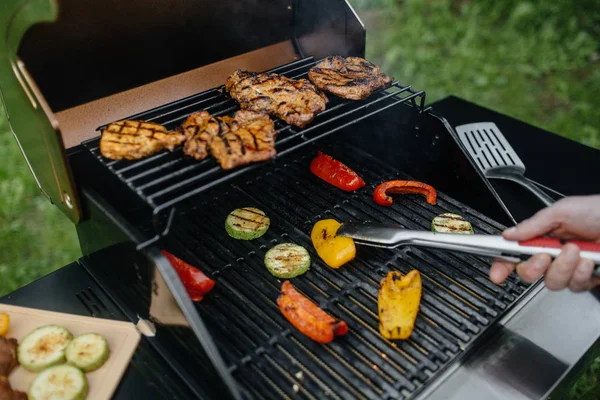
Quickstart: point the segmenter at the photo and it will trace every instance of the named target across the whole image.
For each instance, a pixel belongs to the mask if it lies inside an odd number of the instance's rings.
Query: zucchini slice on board
[[[38,372],[54,365],[65,363],[65,350],[72,339],[72,335],[68,330],[63,327],[55,325],[47,325],[38,328],[29,333],[21,342],[18,347],[18,360],[21,365],[29,371]]]
[[[304,247],[291,243],[283,243],[275,246],[268,251],[265,255],[264,261],[266,266],[270,273],[276,277],[284,279],[288,279],[296,277],[306,272],[310,268],[311,260],[309,253]]]
[[[469,234],[473,234],[474,231],[470,222],[465,219],[461,215],[450,213],[444,213],[434,218],[432,222],[432,232],[446,233]]]
[[[270,220],[262,210],[252,207],[243,207],[245,208],[236,209],[230,213],[226,219],[225,227],[228,234],[235,239],[246,240],[250,240],[255,239],[265,234],[270,225]]]
[[[72,340],[66,349],[66,358],[69,363],[86,372],[91,372],[101,367],[106,361],[109,358],[110,352],[106,339],[101,335],[94,333],[88,333],[79,336]]]
[[[88,393],[88,385],[87,380],[83,372],[77,368],[66,364],[51,367],[43,371],[35,378],[30,387],[28,393],[29,400],[45,400],[49,399],[56,400],[81,400],[85,399]]]

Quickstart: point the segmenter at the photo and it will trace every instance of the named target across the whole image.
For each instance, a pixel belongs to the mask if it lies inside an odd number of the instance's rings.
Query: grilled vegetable
[[[50,367],[41,373],[33,380],[28,393],[29,400],[81,400],[85,399],[88,393],[88,385],[87,380],[83,372],[77,368],[67,364]]]
[[[420,303],[422,288],[421,276],[417,270],[412,270],[403,277],[399,272],[395,271],[391,272],[381,281],[378,294],[379,328],[381,335],[388,339],[407,339],[413,331]]]
[[[202,300],[204,296],[210,292],[215,285],[215,281],[209,278],[201,271],[197,268],[176,257],[172,254],[162,250],[162,254],[168,259],[180,278],[188,294],[193,302],[198,302]]]
[[[18,359],[21,365],[30,371],[37,372],[41,371],[53,365],[62,364],[65,360],[65,350],[72,339],[72,335],[68,330],[63,327],[55,325],[45,325],[34,330],[23,339],[18,347]]]
[[[250,240],[260,237],[266,233],[270,225],[270,220],[263,211],[252,207],[246,207],[244,208],[236,209],[229,214],[226,220],[225,227],[228,234],[235,239]]]
[[[0,313],[0,336],[1,336],[5,335],[8,331],[10,323],[10,318],[8,314],[4,313]]]
[[[110,352],[106,339],[101,335],[94,333],[88,333],[79,336],[72,340],[66,349],[66,359],[69,363],[86,372],[91,372],[101,367],[106,361],[109,358]]]
[[[391,206],[393,203],[393,198],[388,194],[422,194],[426,196],[426,202],[435,206],[437,195],[436,191],[432,186],[418,181],[396,180],[381,183],[374,191],[374,199],[379,205],[386,206]]]
[[[328,343],[332,341],[334,337],[344,335],[349,331],[346,323],[331,316],[321,309],[311,301],[299,293],[288,280],[282,284],[281,292],[278,298],[277,303],[282,313],[291,324],[302,333],[313,340],[320,343]]]
[[[309,269],[311,261],[309,253],[304,247],[291,243],[283,243],[275,246],[268,251],[265,255],[264,261],[266,266],[270,273],[276,277],[284,279],[288,279],[296,277],[304,273]]]
[[[432,231],[435,232],[446,233],[469,234],[473,234],[474,232],[471,223],[458,214],[445,213],[435,217],[432,221]]]
[[[328,265],[333,268],[338,268],[354,258],[356,254],[356,248],[353,239],[346,237],[336,236],[337,231],[342,224],[333,219],[328,219],[319,221],[315,224],[312,230],[311,235],[312,242],[320,258]]]
[[[330,184],[346,191],[355,191],[365,186],[365,181],[354,171],[341,162],[334,159],[330,156],[319,151],[317,155],[312,161],[310,165],[310,169],[313,174]]]

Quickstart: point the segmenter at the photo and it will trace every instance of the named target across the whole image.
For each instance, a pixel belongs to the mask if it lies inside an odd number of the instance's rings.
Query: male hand
[[[600,194],[591,196],[575,196],[562,199],[551,206],[540,211],[530,218],[503,232],[503,237],[508,240],[518,241],[531,239],[542,236],[548,235],[562,239],[570,239],[600,242]],[[559,290],[567,288],[575,292],[587,291],[600,284],[600,278],[592,276],[595,265],[590,259],[579,258],[579,248],[573,244],[566,244],[561,253],[554,261],[548,254],[539,254],[531,257],[528,261],[516,264],[496,259],[490,270],[490,278],[493,282],[498,284],[502,283],[515,268],[519,276],[523,281],[532,283],[544,275],[545,286],[552,290]]]

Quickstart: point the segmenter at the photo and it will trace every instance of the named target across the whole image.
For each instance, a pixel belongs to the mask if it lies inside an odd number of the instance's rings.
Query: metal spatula
[[[596,265],[594,275],[600,276],[600,244],[591,242],[577,241],[571,241],[563,242],[558,239],[548,238],[538,238],[521,242],[505,240],[501,235],[485,235],[441,233],[408,230],[396,225],[359,222],[344,222],[337,231],[337,235],[353,238],[356,243],[370,246],[390,248],[406,245],[443,249],[478,255],[496,257],[512,262],[519,262],[525,260],[530,256],[541,253],[556,257],[560,254],[562,247],[565,243],[574,243],[581,249],[580,256],[592,260]]]
[[[556,201],[549,196],[524,176],[525,170],[525,166],[514,150],[510,145],[496,125],[491,122],[480,122],[457,126],[456,129],[459,138],[484,175],[488,178],[509,180],[520,184],[535,195],[547,206],[552,204]]]

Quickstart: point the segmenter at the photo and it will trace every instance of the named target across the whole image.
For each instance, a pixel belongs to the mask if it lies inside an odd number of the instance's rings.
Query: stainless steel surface
[[[471,156],[487,178],[510,180],[523,186],[540,199],[544,204],[548,206],[554,203],[554,199],[546,194],[546,193],[524,176],[525,170],[525,166],[503,135],[497,126],[492,122],[481,122],[457,126],[456,129],[459,138]]]
[[[524,246],[515,241],[505,240],[502,236],[488,235],[442,233],[408,230],[396,225],[362,222],[345,222],[338,230],[337,235],[353,238],[357,243],[371,246],[392,248],[404,245],[409,245],[443,249],[479,255],[496,257],[513,262],[520,262],[522,257],[538,254],[548,254],[553,257],[557,257],[561,252],[562,248],[553,248],[533,246]],[[593,261],[596,265],[600,265],[600,252],[586,251],[581,251],[580,255]],[[595,269],[595,275],[600,276],[600,266]]]
[[[556,384],[586,353],[597,340],[600,329],[600,305],[597,298],[591,292],[578,294],[567,291],[552,292],[540,285],[538,291],[532,293],[532,299],[520,309],[508,315],[501,323],[494,336],[464,362],[447,371],[444,377],[419,395],[417,399],[438,400],[468,400],[472,399],[507,400],[545,399]]]

